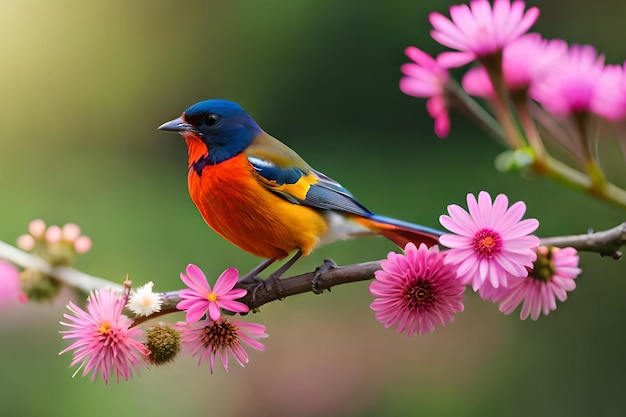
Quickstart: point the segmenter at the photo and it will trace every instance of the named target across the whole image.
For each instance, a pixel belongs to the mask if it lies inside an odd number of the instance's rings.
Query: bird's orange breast
[[[254,170],[243,153],[216,165],[206,165],[199,174],[192,166],[187,177],[190,195],[207,224],[219,234],[234,244],[255,255],[268,258],[282,259],[294,250],[301,249],[305,256],[311,252],[327,229],[326,223],[321,213],[306,206],[291,203],[261,185],[255,177]]]

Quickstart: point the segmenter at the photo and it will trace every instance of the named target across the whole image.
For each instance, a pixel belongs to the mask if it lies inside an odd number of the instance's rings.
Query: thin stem
[[[626,208],[626,191],[616,186],[610,182],[604,182],[603,186],[599,188],[594,183],[588,176],[572,168],[558,160],[547,155],[544,159],[535,159],[532,166],[535,171],[539,173],[547,176],[574,189],[580,190],[624,208]]]
[[[502,126],[509,144],[514,150],[526,146],[526,142],[521,136],[516,128],[508,108],[508,92],[504,78],[502,68],[502,54],[501,52],[493,56],[486,57],[481,61],[486,69],[494,90],[495,94],[492,100],[494,110],[496,114],[496,117]]]
[[[481,106],[459,86],[456,82],[451,81],[446,84],[446,96],[451,106],[459,111],[472,120],[489,135],[499,143],[508,147],[507,139],[502,127],[492,115]]]
[[[545,159],[548,155],[540,135],[533,119],[530,114],[528,106],[528,99],[525,93],[523,99],[515,100],[517,113],[529,144],[533,151],[536,159]]]
[[[0,241],[0,258],[5,259],[23,268],[28,268],[40,271],[47,275],[51,276],[73,287],[88,293],[99,288],[110,288],[119,291],[123,291],[124,287],[118,283],[84,273],[71,267],[65,266],[53,266],[41,258],[21,250],[7,243]]]
[[[576,125],[577,125],[581,135],[582,144],[585,154],[585,167],[590,178],[593,187],[598,190],[602,190],[606,185],[606,178],[600,166],[597,151],[592,143],[597,142],[597,129],[593,129],[591,125],[593,121],[591,114],[585,112],[585,113],[573,115]],[[593,134],[595,141],[590,140],[592,136],[591,131],[595,130],[595,134]]]
[[[594,233],[590,232],[586,234],[567,236],[550,237],[541,239],[541,244],[562,247],[573,247],[580,251],[590,251],[599,253],[603,256],[609,256],[614,259],[620,259],[622,255],[620,248],[626,244],[626,222],[625,222],[611,229]]]

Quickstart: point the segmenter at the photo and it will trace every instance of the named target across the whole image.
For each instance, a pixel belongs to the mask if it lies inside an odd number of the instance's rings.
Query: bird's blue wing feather
[[[326,175],[311,169],[307,172],[299,167],[283,167],[259,157],[247,157],[249,161],[265,186],[272,191],[277,193],[291,202],[297,204],[301,204],[320,209],[333,210],[369,217],[373,214],[354,198],[349,191]]]
[[[271,162],[261,158],[255,157],[248,157],[248,160],[254,168],[257,174],[258,174],[267,180],[275,183],[278,185],[295,184],[306,174],[303,170],[297,167],[281,167]]]

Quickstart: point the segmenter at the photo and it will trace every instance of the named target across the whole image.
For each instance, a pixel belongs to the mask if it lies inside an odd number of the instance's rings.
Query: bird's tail
[[[430,247],[439,243],[439,238],[444,232],[429,227],[418,225],[392,218],[374,214],[369,217],[358,217],[353,219],[358,223],[384,236],[402,248],[404,248],[408,242],[412,242],[417,245],[423,243]]]

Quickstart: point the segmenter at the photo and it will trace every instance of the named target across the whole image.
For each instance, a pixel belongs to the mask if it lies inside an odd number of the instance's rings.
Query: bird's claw
[[[247,274],[238,280],[238,285],[239,284],[245,289],[251,292],[252,297],[252,301],[255,302],[256,300],[256,294],[260,287],[266,285],[264,280],[253,274]]]
[[[277,293],[278,294],[282,293],[282,290],[279,284],[280,280],[279,276],[272,274],[264,281],[266,290],[272,292],[272,291]]]
[[[254,274],[246,274],[238,280],[238,284],[240,284],[245,287],[246,286],[258,285],[259,283],[263,283],[264,281],[256,275]]]
[[[319,289],[320,280],[321,276],[327,272],[337,267],[337,264],[333,260],[329,259],[324,259],[323,264],[317,267],[314,272],[314,276],[311,282],[311,288],[313,293],[318,294],[323,293],[323,289]],[[329,287],[328,289],[329,293],[331,290]]]

